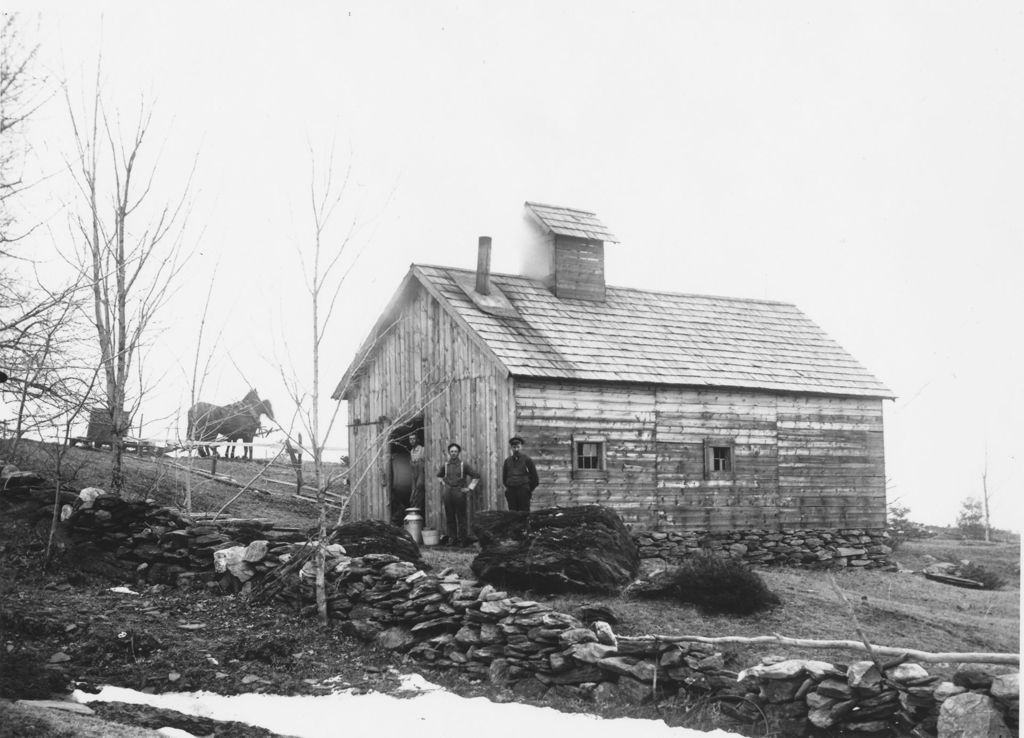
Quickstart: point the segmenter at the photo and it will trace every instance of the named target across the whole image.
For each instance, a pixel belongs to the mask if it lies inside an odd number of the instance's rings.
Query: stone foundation
[[[810,529],[784,529],[779,531],[752,530],[717,533],[702,531],[673,532],[669,533],[642,531],[632,533],[641,557],[649,565],[665,566],[677,564],[686,557],[702,550],[707,550],[739,559],[752,565],[774,565],[820,569],[839,568],[878,568],[891,566],[889,536],[885,530],[845,529],[832,530]]]

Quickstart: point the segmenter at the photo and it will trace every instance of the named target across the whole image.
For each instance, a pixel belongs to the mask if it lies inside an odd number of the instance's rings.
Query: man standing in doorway
[[[469,545],[468,512],[468,495],[477,486],[480,476],[472,466],[461,459],[461,445],[453,442],[448,445],[448,460],[441,467],[437,475],[442,485],[442,502],[444,506],[449,544],[461,547]]]
[[[512,454],[504,461],[502,472],[502,481],[505,487],[505,497],[510,511],[520,511],[529,513],[533,491],[539,485],[539,480],[535,465],[531,458],[521,452],[524,443],[521,437],[515,436],[509,442]]]
[[[413,433],[407,438],[410,450],[410,461],[412,469],[412,488],[410,497],[409,508],[415,508],[425,515],[425,496],[424,449],[419,440],[418,434]]]

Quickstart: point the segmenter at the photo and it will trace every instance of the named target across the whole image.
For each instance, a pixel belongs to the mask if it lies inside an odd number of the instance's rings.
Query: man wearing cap
[[[530,505],[533,491],[539,485],[539,480],[535,465],[531,458],[520,452],[524,444],[522,437],[516,436],[510,439],[511,455],[504,461],[502,471],[502,481],[506,489],[505,495],[509,511],[515,511],[530,512]]]
[[[442,501],[445,512],[449,543],[461,547],[469,544],[468,511],[468,495],[478,484],[480,476],[471,465],[461,460],[461,445],[453,442],[448,445],[448,459],[436,474],[442,485]]]

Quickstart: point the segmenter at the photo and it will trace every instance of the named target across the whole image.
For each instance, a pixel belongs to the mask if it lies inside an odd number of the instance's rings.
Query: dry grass
[[[905,569],[919,570],[933,559],[958,561],[967,558],[1004,576],[1011,583],[999,591],[966,590],[927,580],[917,574],[854,570],[836,572],[834,576],[871,641],[880,645],[931,651],[976,651],[1018,653],[1020,647],[1019,542],[984,545],[964,545],[956,540],[933,538],[904,543],[895,557]],[[759,636],[777,634],[793,638],[828,639],[856,639],[849,613],[834,591],[827,572],[778,568],[758,571],[783,604],[769,612],[743,617],[701,614],[692,606],[662,600],[648,601],[581,595],[551,597],[530,592],[515,593],[545,602],[567,613],[584,601],[599,601],[613,608],[620,618],[615,632],[625,635]],[[184,498],[184,473],[165,462],[126,457],[125,466],[132,496],[180,506]],[[269,495],[247,491],[226,511],[229,516],[268,518],[286,526],[307,527],[314,525],[316,507],[285,492]],[[71,448],[68,465],[74,472],[73,486],[105,486],[109,479],[109,453]],[[238,488],[217,482],[195,479],[194,510],[213,512],[238,492]],[[468,578],[473,552],[424,548],[424,558],[438,570],[451,566]],[[12,459],[23,468],[45,471],[51,463],[52,450],[43,444],[25,444],[22,459]],[[797,652],[779,647],[771,649],[789,656],[803,656],[845,662],[861,657],[851,652],[812,650]],[[747,666],[769,651],[762,645],[756,650],[734,649],[734,665]],[[229,468],[245,481],[259,467],[258,462],[222,462],[218,470]]]
[[[878,645],[935,652],[1018,652],[1020,615],[1019,574],[1012,574],[1012,584],[997,592],[960,589],[925,579],[918,574],[844,569],[831,575],[850,603],[869,640]],[[830,640],[857,640],[848,608],[837,595],[827,572],[777,568],[758,570],[770,588],[781,597],[782,605],[767,612],[744,617],[701,614],[695,607],[666,600],[651,601],[592,595],[549,596],[535,593],[519,593],[569,613],[582,602],[599,602],[612,608],[621,619],[615,630],[622,635],[694,635],[708,637],[781,635],[792,638]],[[780,655],[806,657],[847,663],[864,657],[848,650],[806,649],[758,646],[752,648],[730,647],[733,667],[750,666],[770,650]],[[435,567],[452,566],[468,577],[472,553],[428,549],[424,557]],[[979,555],[975,560],[1012,571],[1014,562],[1019,560],[1019,545],[1007,544],[1000,547],[985,547],[985,558]],[[913,543],[913,554],[923,561],[926,554],[938,557],[955,542],[932,539]],[[940,674],[944,669],[929,666],[929,670]]]
[[[125,498],[132,500],[152,499],[159,504],[181,509],[185,507],[189,460],[185,458],[143,457],[125,454],[123,460],[126,487]],[[316,523],[316,507],[314,503],[295,497],[287,487],[269,494],[254,490],[246,491],[226,508],[222,516],[271,519],[283,526],[305,528]],[[64,486],[77,490],[90,486],[108,489],[111,475],[111,455],[109,451],[74,447],[66,449],[62,475]],[[203,514],[214,513],[239,493],[240,487],[192,474],[192,512]],[[0,442],[0,457],[13,462],[21,469],[38,471],[51,477],[55,462],[54,445],[23,440],[14,456],[9,453],[11,441]],[[217,469],[218,474],[227,474],[243,484],[249,482],[261,468],[261,463],[219,459]],[[211,459],[192,459],[193,469],[210,472]]]

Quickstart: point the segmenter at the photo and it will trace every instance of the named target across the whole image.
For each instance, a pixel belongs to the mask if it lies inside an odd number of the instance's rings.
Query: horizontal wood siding
[[[555,272],[554,277],[555,293],[559,298],[603,300],[605,296],[604,255],[604,244],[600,242],[589,242],[565,236],[556,236],[555,241],[554,264]]]
[[[884,477],[881,438],[881,400],[783,397],[771,393],[692,390],[644,386],[519,380],[515,381],[516,431],[527,439],[527,452],[536,460],[542,483],[534,498],[534,506],[600,503],[616,508],[626,522],[638,528],[658,530],[721,530],[797,527],[878,527],[884,523]],[[572,472],[572,439],[575,433],[606,437],[606,473],[602,478],[574,479]],[[733,474],[706,476],[704,440],[712,439],[733,449]]]
[[[349,439],[353,486],[352,519],[387,519],[389,498],[387,486],[387,423],[364,425],[383,416],[391,420],[423,414],[424,421],[423,441],[426,454],[426,526],[444,530],[444,518],[436,472],[446,457],[446,446],[455,440],[463,447],[463,458],[480,470],[483,482],[471,501],[471,511],[498,508],[502,490],[497,482],[511,427],[511,381],[504,370],[469,335],[424,288],[413,282],[399,304],[395,323],[379,340],[349,394]]]
[[[885,523],[885,485],[882,408],[880,400],[815,397],[780,397],[778,401],[780,495],[784,501],[780,522],[787,527],[882,527]]]
[[[657,505],[655,490],[656,462],[654,451],[655,398],[652,392],[611,386],[582,389],[574,385],[517,380],[515,386],[517,432],[526,442],[524,450],[536,463],[541,483],[534,495],[532,507],[597,503],[615,508],[626,522],[645,526],[655,520]],[[607,438],[606,479],[572,479],[572,434],[600,434]]]

